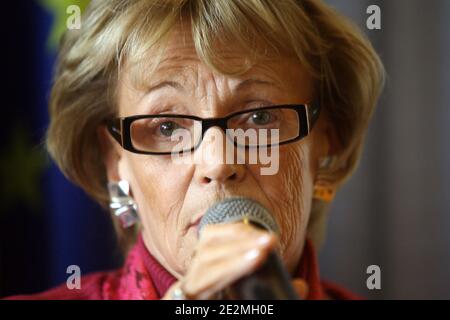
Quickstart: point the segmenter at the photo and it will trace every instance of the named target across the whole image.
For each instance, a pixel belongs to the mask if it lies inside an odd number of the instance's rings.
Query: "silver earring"
[[[132,226],[139,220],[137,212],[137,205],[134,200],[130,195],[130,187],[128,181],[122,180],[118,182],[112,182],[108,183],[108,188],[110,199],[110,207],[111,213],[118,217],[123,228],[127,228]]]

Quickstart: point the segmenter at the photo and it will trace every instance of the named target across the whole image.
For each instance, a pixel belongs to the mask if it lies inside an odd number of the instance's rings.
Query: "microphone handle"
[[[300,300],[292,284],[290,276],[286,270],[282,261],[278,254],[274,251],[272,251],[263,265],[253,273],[242,278],[235,283],[229,288],[232,298],[243,300]]]

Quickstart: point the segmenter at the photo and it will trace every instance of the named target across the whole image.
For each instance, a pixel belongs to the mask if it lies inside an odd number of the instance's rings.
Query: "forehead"
[[[180,76],[188,72],[197,73],[199,68],[229,77],[242,78],[258,75],[267,77],[280,83],[288,81],[305,82],[310,78],[298,60],[291,56],[268,53],[264,56],[242,51],[232,43],[223,44],[218,42],[213,48],[196,46],[191,35],[191,28],[185,23],[177,23],[168,34],[163,41],[149,50],[142,57],[139,62],[131,60],[125,71],[135,85],[146,87],[151,83],[172,76]]]

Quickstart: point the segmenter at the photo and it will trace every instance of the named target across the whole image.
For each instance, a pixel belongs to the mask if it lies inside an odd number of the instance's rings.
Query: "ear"
[[[116,182],[121,180],[119,172],[119,162],[121,158],[122,154],[122,149],[120,146],[109,133],[105,125],[101,125],[97,130],[97,136],[103,156],[103,160],[107,174],[107,178],[109,182]]]
[[[313,137],[313,149],[314,151],[313,166],[315,166],[316,177],[319,178],[317,175],[321,169],[325,168],[322,166],[329,166],[336,161],[337,157],[342,150],[342,145],[340,141],[336,126],[331,122],[329,117],[326,112],[322,112],[314,128],[312,133]]]
[[[332,157],[338,154],[342,150],[342,146],[339,139],[335,125],[331,121],[327,112],[324,109],[318,120],[314,129],[312,129],[316,131],[315,142],[317,147],[316,151],[316,155],[317,159],[320,159],[328,157]]]

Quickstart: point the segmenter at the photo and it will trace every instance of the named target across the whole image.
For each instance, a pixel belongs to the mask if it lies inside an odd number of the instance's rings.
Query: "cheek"
[[[272,210],[276,215],[281,231],[281,236],[280,241],[283,254],[287,257],[294,257],[300,254],[303,245],[310,212],[313,186],[313,182],[310,161],[311,153],[309,147],[305,140],[305,143],[295,144],[290,145],[280,148],[280,154],[279,171],[276,175],[270,176],[258,176],[260,180],[260,184],[267,196],[269,201],[272,205]]]
[[[168,159],[161,157],[152,157],[135,155],[131,155],[125,159],[119,168],[121,178],[128,180],[130,184],[134,198],[138,206],[143,231],[146,237],[152,239],[151,243],[160,244],[164,244],[173,240],[166,238],[172,235],[176,235],[179,222],[178,214],[183,204],[184,197],[192,176],[192,168],[189,166],[175,165]]]

